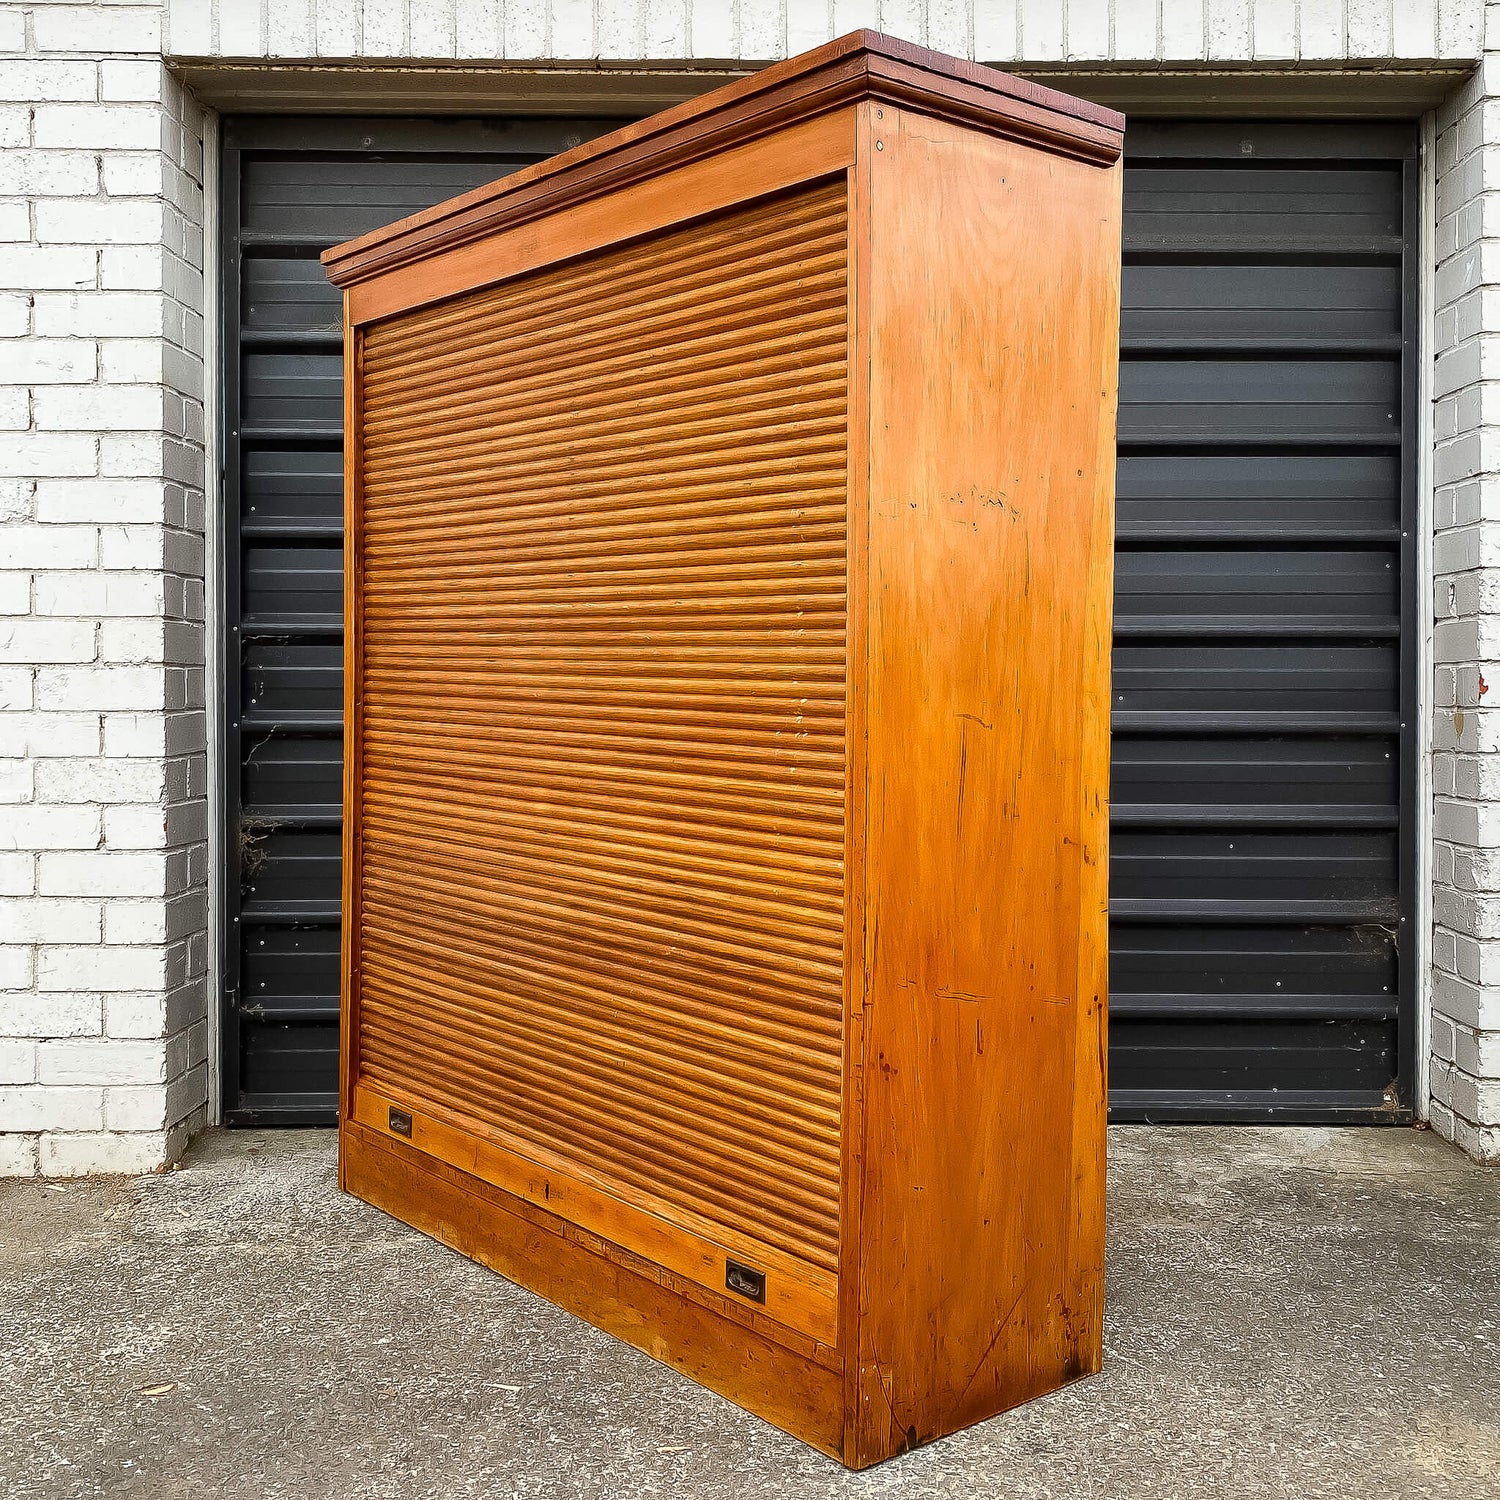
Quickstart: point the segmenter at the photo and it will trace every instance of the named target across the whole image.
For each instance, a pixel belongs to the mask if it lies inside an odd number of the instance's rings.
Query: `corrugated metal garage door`
[[[1176,124],[1132,128],[1127,157],[1115,693],[1111,1100],[1118,1119],[1397,1118],[1409,1095],[1411,801],[1413,314],[1409,227],[1413,221],[1415,131],[1407,126]],[[225,1109],[233,1123],[331,1121],[336,1070],[340,638],[340,372],[337,304],[315,261],[319,249],[599,132],[607,121],[420,122],[241,119],[224,124],[227,798]]]
[[[1112,791],[1111,1108],[1118,1119],[1384,1118],[1408,1101],[1410,969],[1411,796],[1414,353],[1413,260],[1416,132],[1410,126],[1168,124],[1131,129],[1126,166]]]

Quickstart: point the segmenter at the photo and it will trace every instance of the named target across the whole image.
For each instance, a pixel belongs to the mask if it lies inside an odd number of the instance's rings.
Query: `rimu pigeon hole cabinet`
[[[341,1177],[342,1186],[700,1381],[852,1467],[880,1461],[1098,1369],[1101,1353],[1109,652],[1120,231],[1121,117],[1030,83],[860,32],[327,252],[346,306],[346,722]]]

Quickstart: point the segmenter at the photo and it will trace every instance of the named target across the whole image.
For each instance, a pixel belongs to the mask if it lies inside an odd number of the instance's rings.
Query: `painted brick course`
[[[1435,582],[1430,1065],[1432,1123],[1475,1155],[1500,1158],[1500,239],[1500,7],[1470,0],[602,0],[0,0],[0,1172],[146,1170],[169,1158],[205,1116],[208,1034],[204,571],[203,114],[163,65],[163,59],[767,60],[867,24],[962,55],[1003,63],[1302,65],[1484,60],[1437,116],[1433,358],[1433,542]]]
[[[183,57],[630,60],[765,60],[794,53],[858,27],[874,27],[956,54],[994,62],[1188,61],[1329,61],[1476,57],[1479,49],[1480,0],[1108,0],[508,0],[174,0],[167,0],[166,48]]]

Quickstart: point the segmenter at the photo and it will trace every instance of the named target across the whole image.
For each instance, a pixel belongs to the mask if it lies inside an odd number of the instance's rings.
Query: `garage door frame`
[[[219,923],[222,964],[218,1002],[222,1019],[219,1055],[227,1124],[326,1124],[327,1106],[291,1096],[243,1097],[240,1078],[239,781],[244,736],[240,668],[240,528],[242,437],[239,427],[242,333],[239,314],[241,250],[241,153],[254,150],[389,151],[411,154],[493,150],[482,122],[407,118],[232,116],[223,120],[220,155],[220,345],[222,438],[220,624],[212,649],[222,651],[223,727],[217,767],[224,836]],[[1418,699],[1417,564],[1421,253],[1418,213],[1420,174],[1416,121],[1342,123],[1202,121],[1193,123],[1201,151],[1220,150],[1252,126],[1264,159],[1337,156],[1402,162],[1403,211],[1400,484],[1400,711],[1401,803],[1397,837],[1400,869],[1399,988],[1397,1011],[1397,1071],[1394,1087],[1384,1104],[1300,1106],[1291,1117],[1301,1122],[1396,1122],[1412,1118],[1417,1045]],[[1113,1109],[1113,1118],[1266,1120],[1267,1108],[1185,1098],[1163,1107]],[[1181,128],[1183,121],[1133,122],[1129,154],[1140,155],[1151,130]],[[557,117],[536,120],[537,141],[556,138]]]

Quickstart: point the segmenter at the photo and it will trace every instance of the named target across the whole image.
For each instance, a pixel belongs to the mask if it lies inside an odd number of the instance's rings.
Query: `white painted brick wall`
[[[1486,5],[1482,70],[1447,102],[1437,117],[1434,355],[1434,608],[1433,909],[1430,1115],[1435,1128],[1481,1159],[1500,1160],[1500,698],[1490,696],[1500,682],[1500,237],[1495,210],[1500,198],[1500,5]]]
[[[203,473],[202,116],[162,66],[164,11],[159,4],[25,3],[0,3],[0,379],[0,458],[0,1004],[0,1172],[141,1171],[166,1162],[204,1114],[206,1023],[202,577]]]
[[[1483,0],[520,0],[497,4],[466,0],[313,0],[311,25],[304,0],[167,0],[167,50],[185,56],[263,57],[317,56],[501,59],[766,59],[786,56],[862,25],[994,63],[1189,62],[1287,65],[1478,58],[1488,28],[1490,47],[1500,45]],[[1500,190],[1500,107],[1494,58],[1446,110],[1439,149],[1436,420],[1437,736],[1432,1116],[1437,1127],[1478,1155],[1500,1156],[1500,1007],[1490,986],[1500,980],[1500,862],[1500,709],[1480,706],[1490,681],[1500,686],[1500,504],[1489,496],[1490,477],[1500,471],[1500,241],[1484,237],[1484,219],[1498,217],[1485,186]],[[75,455],[41,450],[37,461],[68,465]]]
[[[1308,64],[1475,58],[1500,37],[1481,0],[0,0],[0,1172],[145,1170],[169,1158],[204,1114],[206,1066],[206,810],[204,801],[202,116],[163,68],[161,57],[770,60],[863,24],[989,62]],[[1433,993],[1433,1123],[1477,1155],[1500,1156],[1500,241],[1500,52],[1489,53],[1482,74],[1453,99],[1440,120],[1435,389],[1437,610]]]

